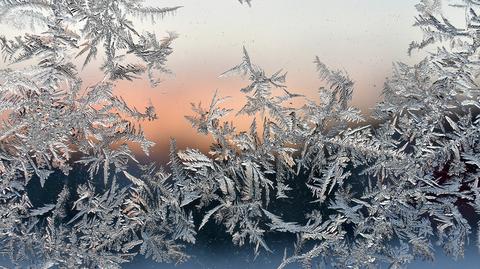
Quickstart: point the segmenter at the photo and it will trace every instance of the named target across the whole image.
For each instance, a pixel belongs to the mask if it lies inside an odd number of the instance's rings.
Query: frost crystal
[[[480,121],[478,93],[480,4],[476,1],[463,0],[447,5],[440,0],[419,2],[415,26],[423,29],[424,39],[410,44],[408,53],[429,49],[429,56],[412,66],[397,62],[383,89],[383,99],[375,106],[373,116],[379,124],[372,125],[350,104],[355,84],[345,72],[332,69],[316,57],[314,64],[326,87],[319,88],[316,101],[292,92],[286,86],[286,73],[280,70],[270,75],[254,63],[245,48],[241,63],[221,75],[239,74],[250,82],[240,90],[246,97],[246,103],[236,114],[251,117],[250,129],[241,131],[224,118],[234,110],[223,106],[229,100],[215,93],[209,106],[192,104],[193,115],[185,117],[200,134],[212,136],[213,142],[208,153],[193,149],[179,150],[172,139],[167,170],[155,164],[140,164],[126,142],[139,143],[146,154],[154,144],[145,138],[139,123],[157,118],[152,105],[139,112],[114,93],[114,81],[135,79],[145,73],[153,86],[159,84],[153,72],[169,72],[165,66],[175,34],[159,40],[153,33],[139,33],[128,17],[148,15],[158,19],[180,8],[145,8],[133,0],[74,1],[39,1],[0,0],[0,19],[24,27],[26,20],[20,21],[14,17],[23,16],[43,30],[13,38],[0,37],[3,60],[13,68],[0,70],[0,112],[3,120],[0,129],[0,251],[17,265],[39,267],[81,267],[116,268],[140,254],[159,262],[180,262],[186,260],[185,244],[194,244],[203,227],[215,223],[222,227],[236,245],[252,244],[256,255],[271,249],[265,235],[272,233],[286,233],[297,236],[293,253],[286,252],[279,269],[297,262],[308,268],[319,261],[340,268],[373,268],[384,265],[401,269],[415,259],[435,259],[434,245],[441,246],[445,253],[455,258],[461,258],[472,231],[464,210],[471,207],[480,215]],[[87,171],[86,179],[80,172],[77,184],[63,186],[52,201],[35,206],[31,198],[39,190],[27,187],[37,179],[43,189],[51,185],[56,174],[74,173],[76,169]],[[84,66],[91,64],[98,54],[103,54],[103,81],[87,86],[82,83],[73,58],[82,58]],[[304,216],[296,219],[282,210],[282,202],[305,200],[305,191],[309,194]],[[465,12],[465,25],[457,26],[448,19],[446,8],[462,8]]]

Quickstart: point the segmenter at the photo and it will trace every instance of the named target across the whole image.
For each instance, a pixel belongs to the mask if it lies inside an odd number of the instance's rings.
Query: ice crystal
[[[415,65],[396,63],[383,88],[383,99],[374,108],[373,116],[378,123],[371,126],[358,109],[350,105],[355,85],[346,72],[332,69],[316,57],[313,63],[323,84],[314,100],[286,88],[286,73],[281,70],[270,74],[254,63],[245,48],[240,63],[221,75],[240,75],[249,81],[241,90],[247,102],[236,114],[251,117],[249,130],[237,130],[236,125],[224,118],[234,111],[226,106],[228,99],[216,92],[208,106],[192,104],[193,115],[185,117],[199,133],[214,138],[208,154],[193,148],[178,150],[174,139],[170,147],[168,169],[155,164],[139,164],[127,142],[139,143],[146,154],[153,143],[147,140],[138,124],[142,121],[156,119],[154,108],[148,105],[144,111],[136,110],[114,93],[114,81],[135,79],[145,73],[154,87],[159,83],[152,72],[169,72],[165,65],[175,33],[159,40],[153,33],[139,32],[128,18],[139,15],[160,18],[180,8],[146,8],[132,0],[110,1],[43,1],[4,0],[0,2],[1,19],[23,28],[27,20],[19,21],[16,16],[26,17],[43,30],[13,38],[0,37],[3,58],[12,68],[0,70],[0,111],[3,121],[0,128],[0,250],[14,263],[36,267],[81,267],[116,268],[140,254],[159,262],[180,262],[186,260],[185,244],[195,244],[197,234],[208,224],[218,223],[237,245],[252,244],[256,255],[272,250],[265,234],[286,233],[296,236],[293,253],[286,251],[279,268],[298,262],[309,269],[317,261],[341,268],[372,268],[383,265],[401,269],[415,259],[435,259],[434,245],[442,246],[445,254],[461,259],[473,230],[463,209],[469,207],[480,213],[479,171],[480,167],[480,124],[478,92],[478,33],[480,4],[470,0],[459,0],[449,5],[440,0],[419,2],[415,26],[422,28],[424,39],[411,43],[408,53],[426,49],[429,55]],[[31,202],[32,191],[26,185],[37,179],[42,188],[50,184],[55,173],[69,174],[75,169],[83,169],[89,174],[74,186],[65,185],[52,202],[36,205]],[[104,55],[102,64],[103,80],[90,86],[83,85],[73,58],[82,58],[85,67],[100,53]],[[278,206],[285,200],[296,202],[305,190],[309,194],[303,217],[293,219]],[[465,9],[465,25],[455,25],[448,19],[446,7]]]
[[[154,108],[148,105],[144,111],[128,106],[122,98],[114,94],[114,81],[124,79],[132,79],[146,72],[153,86],[158,84],[153,71],[167,72],[165,65],[167,57],[172,51],[170,45],[176,35],[171,34],[159,41],[153,33],[139,33],[128,19],[130,15],[149,15],[161,17],[179,8],[144,8],[135,1],[34,1],[0,1],[0,8],[4,22],[11,22],[5,18],[18,16],[33,20],[43,30],[12,38],[0,37],[0,44],[4,61],[13,68],[0,70],[0,111],[2,118],[0,133],[0,212],[3,221],[0,225],[1,252],[9,257],[15,263],[45,268],[53,266],[68,267],[117,267],[139,252],[160,261],[181,261],[186,257],[177,241],[193,242],[192,217],[179,206],[164,201],[159,197],[176,197],[175,192],[166,181],[167,173],[146,170],[139,180],[126,170],[129,162],[137,162],[127,142],[138,143],[147,155],[153,143],[146,139],[138,122],[157,119]],[[55,179],[51,176],[56,170],[68,174],[77,166],[85,167],[91,178],[77,180],[89,182],[73,189],[66,186],[54,203],[34,207],[30,199],[31,192],[27,187],[31,180],[39,180],[42,187]],[[92,85],[83,84],[73,58],[82,57],[84,66],[89,64],[100,52],[105,58],[101,68],[105,76],[102,80]],[[132,181],[132,187],[121,187],[116,181],[120,175]],[[94,180],[99,175],[103,180],[103,186],[95,188]],[[124,60],[129,55],[136,56],[134,62]],[[172,222],[183,231],[173,229]]]

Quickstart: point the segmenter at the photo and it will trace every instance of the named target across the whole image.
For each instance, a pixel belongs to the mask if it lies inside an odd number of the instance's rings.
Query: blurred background
[[[408,44],[412,41],[421,39],[421,32],[413,27],[416,0],[343,0],[339,1],[313,0],[292,1],[288,0],[253,0],[251,9],[235,0],[171,0],[161,1],[149,0],[144,3],[151,6],[184,6],[175,13],[153,23],[149,18],[138,18],[133,21],[138,29],[152,31],[160,37],[165,36],[167,31],[174,31],[180,36],[173,44],[174,53],[169,57],[168,66],[173,74],[162,76],[162,82],[155,88],[150,87],[147,80],[139,80],[117,83],[117,92],[130,104],[142,109],[151,101],[155,107],[159,118],[155,121],[142,124],[147,136],[156,143],[152,155],[155,160],[163,162],[166,158],[170,137],[176,138],[179,148],[194,147],[206,150],[210,142],[209,138],[196,133],[183,116],[191,114],[191,102],[208,105],[216,89],[220,95],[233,97],[223,105],[237,109],[241,108],[245,100],[240,90],[249,82],[238,77],[219,78],[220,74],[239,63],[242,56],[242,46],[246,47],[254,63],[262,67],[270,74],[280,69],[288,72],[287,83],[289,90],[315,99],[317,90],[323,84],[318,78],[313,61],[316,55],[330,67],[347,71],[356,84],[353,104],[366,113],[378,101],[385,78],[390,75],[392,63],[398,61],[414,63],[416,59],[407,55]],[[97,67],[93,64],[81,72],[86,83],[93,83],[103,78]],[[240,129],[248,127],[250,123],[245,117],[232,118]]]
[[[303,94],[316,101],[316,90],[323,85],[316,72],[313,60],[316,55],[331,68],[345,70],[355,82],[353,104],[368,115],[370,109],[381,97],[381,91],[386,78],[391,75],[392,63],[399,61],[413,64],[425,55],[417,53],[410,57],[407,53],[409,43],[422,37],[420,30],[412,27],[415,20],[417,0],[252,0],[252,8],[235,0],[146,0],[145,5],[154,7],[183,6],[177,12],[153,23],[150,18],[134,18],[134,24],[140,30],[155,32],[159,37],[166,36],[168,31],[176,32],[180,37],[173,44],[173,54],[169,56],[168,67],[173,73],[162,75],[162,82],[155,88],[151,88],[147,79],[141,79],[117,83],[116,91],[130,104],[141,110],[151,102],[156,108],[158,120],[141,124],[148,138],[156,143],[149,158],[164,164],[168,159],[169,138],[175,138],[180,149],[188,147],[207,150],[211,138],[197,134],[183,116],[192,114],[190,108],[192,102],[208,105],[216,89],[223,96],[233,97],[223,105],[236,109],[242,108],[245,100],[240,90],[249,82],[237,77],[218,78],[221,73],[241,62],[242,46],[247,49],[254,63],[264,68],[269,75],[280,69],[288,72],[286,83],[290,91]],[[196,245],[188,251],[195,257],[183,265],[160,265],[138,257],[124,268],[243,268],[275,268],[280,262],[285,247],[290,248],[293,241],[278,237],[271,240],[274,253],[261,255],[254,261],[251,246],[241,248],[233,247],[228,236],[218,232],[218,226],[209,223],[200,235]],[[408,268],[477,268],[478,252],[475,248],[468,248],[465,259],[457,263],[439,253],[435,263],[416,261]],[[102,58],[100,52],[97,61],[80,71],[86,87],[101,80],[104,76],[99,69]],[[230,117],[240,129],[246,129],[250,123],[246,117]],[[22,32],[1,24],[0,32],[5,35],[16,35]],[[139,156],[144,155],[137,149]]]
[[[234,97],[223,105],[240,110],[245,100],[240,90],[249,82],[238,77],[219,78],[220,74],[241,62],[243,46],[247,49],[254,63],[264,68],[268,75],[282,69],[288,72],[286,83],[290,91],[303,94],[316,101],[316,93],[322,82],[318,77],[313,61],[316,55],[331,68],[345,70],[355,82],[353,104],[367,114],[369,110],[379,99],[384,81],[391,73],[392,63],[398,61],[415,63],[421,55],[414,53],[411,57],[406,53],[409,43],[422,37],[420,30],[412,27],[416,13],[415,6],[419,0],[304,0],[300,1],[284,0],[254,0],[251,7],[236,0],[145,0],[145,6],[161,7],[184,6],[174,13],[154,21],[149,17],[132,19],[137,30],[155,32],[158,38],[166,36],[169,31],[177,33],[179,37],[173,44],[173,52],[168,58],[168,67],[173,73],[161,75],[162,82],[152,89],[147,79],[142,78],[132,81],[117,82],[116,93],[122,96],[129,104],[141,110],[151,102],[156,108],[158,120],[142,124],[148,138],[156,143],[151,156],[155,161],[166,162],[170,137],[176,138],[179,148],[194,147],[207,151],[210,139],[196,133],[183,116],[191,114],[191,102],[208,105],[216,89],[223,96]],[[82,70],[83,56],[76,59],[85,88],[103,79],[103,73],[99,70],[104,56],[100,52],[95,60]],[[0,33],[10,37],[32,31],[32,29],[15,29],[0,23]],[[248,127],[251,121],[244,117],[232,117],[227,118],[234,121],[240,130]],[[22,67],[19,63],[11,68]],[[137,152],[142,155],[139,148],[135,147]]]

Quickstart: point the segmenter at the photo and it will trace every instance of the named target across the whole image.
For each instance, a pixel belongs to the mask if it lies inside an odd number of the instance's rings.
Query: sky
[[[184,6],[173,15],[169,15],[153,24],[146,18],[133,19],[139,30],[155,31],[161,37],[169,31],[175,31],[180,37],[173,44],[174,53],[169,56],[168,66],[172,74],[162,76],[162,84],[152,89],[146,80],[117,83],[116,92],[130,104],[140,109],[152,102],[158,114],[158,120],[142,124],[147,137],[156,143],[151,155],[153,159],[163,160],[168,151],[169,138],[175,138],[180,148],[192,147],[205,149],[210,142],[209,138],[196,133],[183,116],[190,115],[190,102],[208,104],[216,89],[221,95],[234,97],[224,104],[237,109],[241,107],[245,100],[239,90],[249,82],[236,77],[220,78],[219,75],[241,61],[243,46],[248,50],[254,63],[262,67],[270,74],[280,69],[288,71],[287,82],[290,91],[300,93],[314,99],[316,91],[322,84],[316,73],[313,61],[316,55],[330,67],[347,71],[356,84],[352,104],[360,108],[365,114],[379,100],[385,78],[391,75],[392,63],[397,61],[415,63],[421,55],[407,56],[407,49],[410,42],[422,39],[420,30],[412,27],[416,13],[415,6],[417,0],[252,0],[252,7],[242,5],[236,0],[147,0],[146,5],[161,7],[172,6]],[[103,75],[95,64],[81,71],[82,78],[88,83],[93,83],[102,79]],[[441,258],[437,264],[414,263],[411,268],[455,268],[450,259]],[[0,24],[0,34],[12,35],[20,32]],[[222,260],[231,264],[231,268],[246,268],[244,264],[228,259]],[[471,259],[462,264],[455,264],[463,268],[476,268]],[[247,123],[243,117],[236,120],[244,129]],[[186,264],[183,268],[204,268],[194,264]],[[478,254],[469,250],[467,258]],[[208,265],[216,265],[210,261],[204,261]],[[218,264],[217,268],[225,268],[224,264]],[[132,264],[134,269],[139,264]]]
[[[233,96],[225,105],[236,109],[240,109],[245,100],[239,90],[249,82],[236,77],[219,78],[219,74],[241,62],[243,46],[247,49],[254,63],[264,68],[269,75],[280,69],[288,72],[287,83],[289,90],[315,99],[317,90],[322,84],[317,75],[313,62],[315,55],[333,69],[345,70],[355,82],[355,90],[352,104],[366,113],[378,101],[385,78],[391,74],[392,63],[398,61],[413,63],[417,58],[407,56],[407,45],[412,41],[421,39],[421,31],[413,27],[416,0],[301,0],[252,0],[252,7],[242,5],[236,0],[146,0],[145,5],[160,7],[184,6],[175,13],[153,23],[149,18],[137,18],[133,20],[138,31],[152,31],[163,37],[169,31],[175,31],[180,37],[173,44],[174,53],[169,56],[168,67],[173,74],[162,76],[162,82],[157,88],[151,88],[146,79],[117,83],[116,93],[122,96],[129,104],[141,109],[152,102],[160,119],[143,124],[147,137],[156,143],[151,156],[155,159],[161,159],[166,156],[170,137],[175,137],[180,148],[191,147],[206,149],[210,141],[208,137],[197,134],[183,116],[191,114],[190,102],[208,104],[216,90],[223,96]],[[85,83],[95,83],[103,77],[98,65],[93,64],[80,72]],[[246,118],[235,119],[240,129],[248,127]],[[2,24],[1,33],[17,33]]]
[[[163,81],[157,88],[151,89],[146,82],[124,83],[119,88],[119,92],[132,104],[142,108],[150,98],[156,108],[159,120],[145,125],[146,134],[157,143],[153,156],[159,156],[167,150],[169,137],[175,137],[180,147],[207,147],[209,140],[193,130],[183,116],[190,113],[190,102],[208,104],[216,89],[220,95],[234,97],[224,105],[239,109],[245,100],[239,90],[249,82],[236,77],[218,78],[221,73],[241,62],[243,45],[247,49],[254,63],[262,67],[270,74],[280,69],[287,71],[287,84],[290,90],[315,98],[317,89],[323,84],[318,78],[313,61],[316,55],[330,67],[347,71],[356,84],[353,104],[367,113],[379,98],[385,78],[391,74],[392,63],[396,61],[415,62],[415,58],[408,57],[407,50],[410,41],[422,39],[420,31],[412,26],[414,22],[416,0],[339,0],[335,1],[317,0],[254,0],[251,7],[241,5],[235,0],[191,0],[181,1],[170,0],[166,1],[146,1],[147,6],[184,6],[175,13],[152,25],[145,19],[140,25],[161,35],[167,31],[174,31],[180,36],[173,44],[174,52],[169,58],[168,67],[173,71],[173,75],[163,77]],[[245,119],[240,118],[236,120],[241,128],[248,125]]]

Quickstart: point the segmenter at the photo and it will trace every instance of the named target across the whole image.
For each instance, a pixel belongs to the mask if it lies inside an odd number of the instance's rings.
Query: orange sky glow
[[[191,114],[190,102],[208,105],[216,89],[221,96],[233,96],[225,105],[239,110],[245,100],[239,90],[249,82],[236,77],[219,78],[220,74],[241,61],[242,47],[246,47],[254,63],[262,67],[270,74],[280,69],[288,71],[287,82],[290,91],[303,94],[314,99],[316,91],[322,84],[316,73],[313,62],[315,55],[332,68],[345,70],[355,82],[356,88],[352,103],[366,113],[378,101],[385,78],[391,74],[392,62],[399,61],[414,63],[418,56],[408,57],[407,48],[410,41],[422,39],[418,29],[413,28],[416,0],[341,0],[337,1],[315,0],[255,0],[252,7],[241,5],[235,0],[176,0],[159,1],[149,0],[144,3],[153,6],[184,6],[175,13],[153,23],[149,19],[135,18],[133,23],[141,30],[153,31],[159,36],[165,36],[167,31],[174,31],[180,35],[173,45],[174,53],[169,57],[168,66],[172,71],[172,75],[162,75],[162,81],[157,88],[151,88],[146,79],[139,79],[132,82],[117,82],[116,93],[120,95],[131,105],[141,110],[151,101],[156,109],[158,120],[142,124],[148,138],[156,143],[152,153],[153,159],[161,159],[166,155],[170,138],[175,137],[180,148],[191,147],[207,150],[210,140],[194,131],[183,117]],[[103,79],[98,67],[95,63],[80,72],[87,85]],[[244,117],[234,120],[244,130],[249,124]],[[12,29],[2,25],[0,30],[3,34],[14,33]]]

